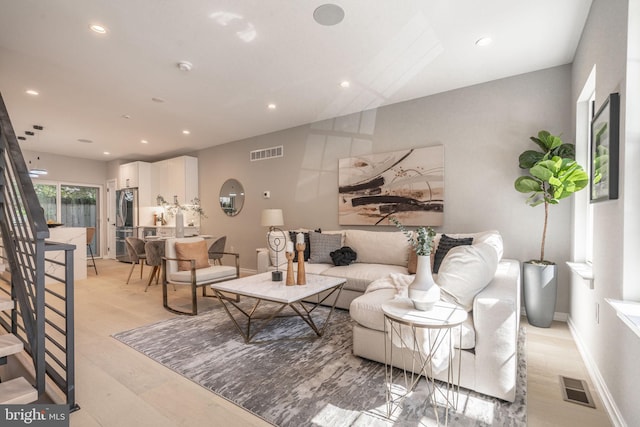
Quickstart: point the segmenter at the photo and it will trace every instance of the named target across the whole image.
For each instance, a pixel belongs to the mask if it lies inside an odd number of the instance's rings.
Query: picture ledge
[[[640,302],[618,300],[606,298],[605,299],[616,311],[619,318],[640,338]]]

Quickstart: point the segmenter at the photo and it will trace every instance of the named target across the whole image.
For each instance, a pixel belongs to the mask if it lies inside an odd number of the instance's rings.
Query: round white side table
[[[449,408],[457,408],[460,377],[461,358],[458,357],[457,375],[454,375],[454,366],[453,329],[463,323],[468,317],[467,312],[456,305],[441,301],[437,302],[430,311],[417,311],[409,299],[394,299],[382,305],[385,318],[385,336],[390,337],[385,342],[385,383],[387,406],[387,416],[390,418],[395,410],[400,408],[403,399],[415,389],[420,377],[424,377],[429,388],[429,399],[435,414],[436,420],[440,425],[438,410],[438,395],[445,407],[445,425],[448,424]],[[439,351],[442,346],[448,346],[447,359],[447,384],[437,388],[433,373],[433,355]],[[394,353],[400,353],[400,362],[394,362]],[[425,333],[428,338],[428,348],[423,348]],[[461,347],[462,334],[460,333],[458,347]],[[402,384],[396,384],[398,375]],[[409,361],[406,354],[411,353]]]

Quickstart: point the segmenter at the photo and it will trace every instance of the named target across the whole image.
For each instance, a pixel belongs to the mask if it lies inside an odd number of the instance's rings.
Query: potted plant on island
[[[389,217],[389,220],[395,224],[406,236],[417,256],[417,262],[416,273],[413,281],[408,285],[408,295],[417,310],[426,311],[431,309],[435,303],[440,300],[440,289],[435,283],[432,277],[430,256],[432,248],[435,232],[432,227],[419,227],[413,232],[407,229],[394,217]]]
[[[550,205],[558,204],[560,200],[568,197],[587,186],[589,179],[587,174],[575,160],[575,148],[573,144],[564,143],[559,136],[551,135],[547,130],[541,130],[536,137],[529,138],[539,147],[540,151],[528,150],[519,155],[519,168],[527,170],[527,174],[516,178],[514,185],[517,191],[530,194],[526,201],[532,207],[544,205],[544,220],[539,259],[527,261],[523,265],[524,300],[527,317],[531,325],[541,327],[550,327],[555,310],[557,287],[557,266],[554,262],[545,260],[545,248],[549,209]]]

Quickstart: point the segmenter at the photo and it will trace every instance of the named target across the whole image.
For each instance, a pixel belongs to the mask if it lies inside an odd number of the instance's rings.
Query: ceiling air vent
[[[264,149],[256,150],[250,152],[250,161],[256,161],[263,160],[280,157],[283,157],[283,145]]]

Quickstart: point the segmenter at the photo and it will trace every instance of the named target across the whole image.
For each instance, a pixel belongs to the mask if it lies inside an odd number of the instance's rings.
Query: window
[[[95,227],[97,231],[93,240],[90,244],[93,252],[94,256],[100,255],[100,245],[98,221],[99,203],[99,187],[67,184],[51,183],[43,183],[39,182],[33,184],[36,194],[45,214],[45,219],[49,222],[53,222],[62,223],[69,227]],[[87,254],[89,250],[87,247]]]

